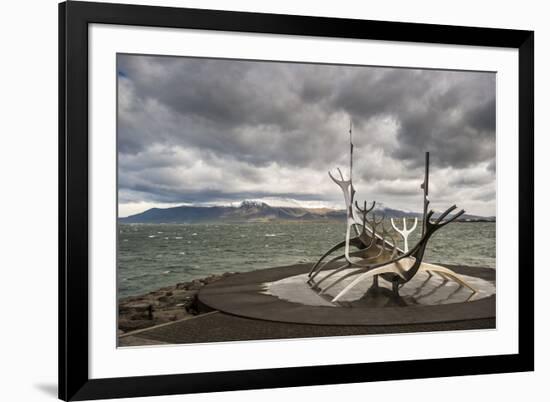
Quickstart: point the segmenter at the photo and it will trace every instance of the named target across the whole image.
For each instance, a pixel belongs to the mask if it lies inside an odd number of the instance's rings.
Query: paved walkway
[[[250,319],[238,317],[215,311],[192,318],[158,326],[126,334],[119,338],[119,346],[127,346],[195,343],[235,341],[297,338],[374,334],[441,331],[495,328],[495,318],[431,324],[417,324],[382,326],[343,326],[295,324]]]

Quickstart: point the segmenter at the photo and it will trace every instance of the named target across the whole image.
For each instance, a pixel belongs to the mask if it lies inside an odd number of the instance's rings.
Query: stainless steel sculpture
[[[354,198],[356,192],[352,182],[353,156],[352,125],[350,121],[350,157],[349,178],[345,179],[342,171],[338,168],[338,178],[329,173],[329,177],[341,188],[346,206],[346,227],[345,240],[332,247],[312,267],[308,276],[308,284],[322,294],[348,278],[356,277],[340,291],[331,301],[336,302],[360,282],[372,278],[372,287],[379,287],[379,277],[391,283],[393,292],[398,294],[399,288],[411,280],[418,272],[425,271],[430,275],[435,272],[446,280],[453,280],[461,286],[465,286],[475,293],[477,291],[450,269],[431,264],[423,264],[422,261],[428,241],[435,232],[460,217],[465,211],[461,210],[451,217],[446,217],[458,207],[453,205],[432,221],[433,209],[428,212],[429,152],[426,153],[426,164],[424,181],[421,186],[424,191],[424,206],[421,239],[409,250],[408,237],[417,227],[417,217],[412,227],[408,230],[405,217],[403,221],[403,229],[398,229],[391,218],[391,224],[395,233],[401,235],[404,245],[403,249],[399,248],[393,233],[385,228],[384,216],[376,216],[374,210],[375,200],[368,209],[366,200],[361,208]],[[325,261],[330,255],[343,248],[344,252]],[[337,261],[343,261],[339,266],[333,267]],[[351,252],[351,246],[357,250]],[[320,275],[324,270],[326,275]]]
[[[404,244],[404,251],[407,252],[409,251],[408,242],[408,238],[411,232],[412,233],[416,229],[418,220],[417,218],[414,218],[414,223],[412,227],[408,229],[407,227],[406,218],[403,218],[403,229],[398,229],[394,222],[394,218],[391,218],[390,220],[393,228],[396,232],[400,234],[403,240]]]

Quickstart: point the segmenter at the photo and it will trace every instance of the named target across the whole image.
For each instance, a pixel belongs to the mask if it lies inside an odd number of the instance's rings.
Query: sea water
[[[340,222],[256,222],[252,223],[194,224],[118,224],[118,298],[141,294],[166,286],[225,272],[243,272],[272,267],[315,261],[332,246],[344,239],[345,225]],[[429,241],[424,260],[428,262],[495,268],[495,223],[477,223],[453,223],[438,231]],[[409,245],[413,246],[420,235],[419,227],[409,238]]]

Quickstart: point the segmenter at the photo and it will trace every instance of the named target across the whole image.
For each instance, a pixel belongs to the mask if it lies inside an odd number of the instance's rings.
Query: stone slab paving
[[[218,312],[204,316],[200,315],[193,319],[185,320],[156,328],[145,329],[139,334],[139,338],[144,340],[144,345],[150,345],[154,342],[165,344],[180,344],[237,341],[299,338],[310,338],[332,336],[338,336],[422,332],[447,331],[482,329],[495,328],[495,319],[488,319],[461,321],[446,323],[400,325],[388,326],[337,326],[294,324],[256,320],[233,316]],[[119,339],[119,346],[137,346],[136,337],[127,337]]]

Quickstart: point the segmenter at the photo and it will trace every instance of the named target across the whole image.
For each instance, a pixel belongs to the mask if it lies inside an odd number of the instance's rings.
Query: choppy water
[[[314,261],[330,247],[344,238],[345,224],[330,222],[279,222],[275,223],[213,224],[119,224],[118,277],[119,297],[141,294],[161,287],[210,275],[230,271],[242,272],[271,267]],[[437,232],[429,242],[424,260],[428,262],[490,267],[495,268],[495,223],[453,223]],[[409,239],[409,244],[413,246],[420,233],[418,229]]]

